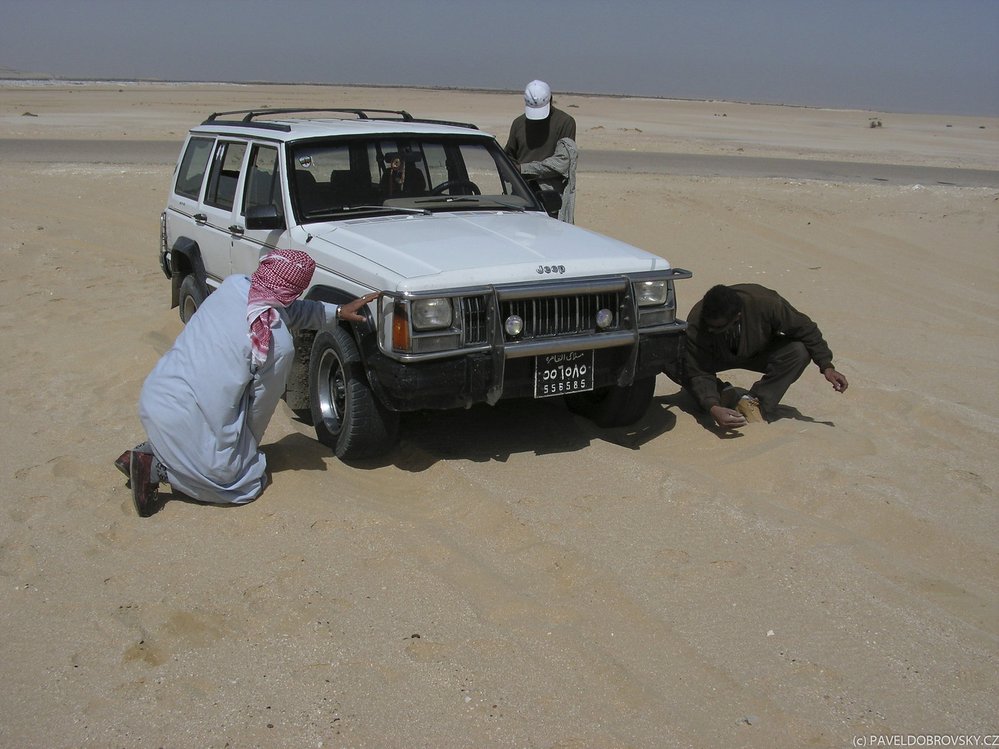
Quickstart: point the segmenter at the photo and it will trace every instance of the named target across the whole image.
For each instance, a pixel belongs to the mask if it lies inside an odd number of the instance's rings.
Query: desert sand
[[[813,367],[788,391],[780,420],[725,435],[712,428],[670,380],[660,377],[652,410],[633,428],[601,431],[554,400],[406,416],[400,445],[382,461],[348,466],[335,459],[282,403],[264,440],[274,482],[256,503],[221,509],[172,498],[148,520],[137,517],[113,458],[143,438],[135,407],[142,380],[182,327],[157,261],[158,225],[173,165],[129,154],[103,163],[37,158],[44,142],[99,139],[174,143],[212,111],[271,105],[400,107],[419,115],[475,122],[502,141],[521,104],[516,93],[282,86],[0,83],[0,139],[24,148],[0,169],[0,321],[3,348],[0,495],[0,747],[499,747],[567,749],[625,747],[847,747],[873,736],[965,735],[985,741],[999,726],[999,188],[587,171],[585,150],[759,156],[999,171],[999,119],[555,94],[577,121],[581,151],[576,223],[654,251],[696,275],[677,287],[684,314],[715,283],[758,282],[778,290],[819,323],[851,388],[837,395]],[[749,386],[749,373],[732,373],[733,383]]]

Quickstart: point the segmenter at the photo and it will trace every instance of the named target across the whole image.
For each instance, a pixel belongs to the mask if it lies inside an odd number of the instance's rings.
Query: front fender
[[[179,293],[184,277],[188,275],[193,275],[205,298],[210,292],[206,282],[207,277],[200,249],[196,241],[187,237],[179,237],[171,248],[169,267],[171,283],[171,308],[179,306]]]
[[[357,295],[342,289],[324,285],[319,285],[311,288],[306,295],[305,299],[340,305],[358,299]],[[364,307],[362,313],[365,318],[365,323],[340,322],[340,326],[348,326],[356,341],[360,342],[361,337],[375,333],[375,328],[369,307]]]
[[[339,322],[340,326],[349,330],[356,344],[361,361],[372,389],[381,402],[385,403],[380,383],[373,377],[370,363],[374,357],[381,356],[378,348],[375,322],[371,315],[370,307],[365,306],[361,314],[365,317],[365,323]],[[309,290],[305,299],[340,304],[352,301],[358,298],[357,294],[341,289],[324,285],[318,285]],[[308,354],[296,358],[296,367],[306,366],[308,360]],[[296,341],[296,346],[311,342],[311,334],[307,342],[303,337]]]

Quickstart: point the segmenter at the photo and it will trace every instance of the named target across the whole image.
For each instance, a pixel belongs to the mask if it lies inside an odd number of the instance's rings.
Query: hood
[[[320,266],[322,252],[353,253],[359,267],[372,262],[382,269],[378,274],[386,281],[391,274],[397,277],[397,290],[417,291],[431,289],[580,277],[669,269],[669,263],[662,258],[630,245],[535,212],[472,211],[356,219],[312,227],[311,250]]]

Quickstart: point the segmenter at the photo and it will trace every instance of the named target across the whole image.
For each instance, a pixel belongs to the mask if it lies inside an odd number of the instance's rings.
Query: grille
[[[611,331],[620,330],[623,292],[604,292],[505,300],[500,301],[501,320],[505,320],[512,315],[517,315],[524,320],[524,331],[516,340],[521,341],[597,332],[596,316],[601,309],[610,310],[613,316],[612,324],[603,330]],[[463,333],[463,345],[485,344],[489,340],[488,317],[489,298],[484,296],[460,297],[460,311]]]
[[[616,291],[599,293],[544,297],[529,299],[506,300],[502,302],[502,320],[516,314],[524,320],[524,332],[517,340],[525,340],[597,332],[596,318],[599,310],[608,309],[613,315],[612,324],[605,330],[617,330],[620,324],[621,294]]]
[[[487,342],[487,309],[486,298],[479,296],[474,297],[463,297],[460,301],[461,315],[465,345],[472,345]]]

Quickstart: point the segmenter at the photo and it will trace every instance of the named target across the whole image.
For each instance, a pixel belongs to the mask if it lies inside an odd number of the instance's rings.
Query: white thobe
[[[282,395],[295,358],[294,333],[303,329],[319,329],[335,324],[337,305],[299,299],[285,308],[276,307],[280,317],[271,329],[272,341],[266,361],[257,369],[252,364],[247,312],[250,279],[237,274],[226,279],[215,292],[211,293],[177,338],[172,348],[162,357],[144,382],[139,401],[139,415],[156,458],[166,466],[170,487],[197,500],[221,504],[250,502],[258,497],[266,484],[266,458],[258,446]]]

